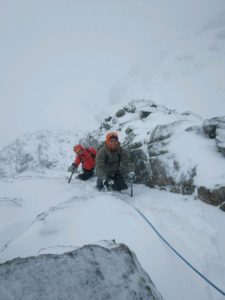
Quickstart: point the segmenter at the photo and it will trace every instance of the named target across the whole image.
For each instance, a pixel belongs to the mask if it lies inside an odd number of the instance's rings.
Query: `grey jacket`
[[[128,152],[128,151],[119,146],[117,150],[118,151],[113,152],[109,151],[105,144],[105,142],[102,147],[97,151],[96,160],[96,174],[100,179],[105,180],[110,176],[112,176],[116,174],[116,173],[120,173],[124,178],[130,172],[134,171],[132,161],[131,163],[130,156]]]

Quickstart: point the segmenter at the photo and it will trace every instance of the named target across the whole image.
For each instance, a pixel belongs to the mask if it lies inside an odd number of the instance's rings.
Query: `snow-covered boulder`
[[[212,204],[216,206],[220,205],[221,203],[225,201],[225,187],[223,187],[211,189],[204,187],[200,186],[202,187],[198,187],[198,192],[199,198],[203,201],[207,203]]]
[[[66,170],[68,166],[72,162],[74,157],[73,150],[73,144],[78,141],[78,136],[72,132],[60,130],[62,131],[53,132],[46,130],[42,130],[31,134],[27,134],[19,138],[13,143],[3,148],[0,152],[0,177],[12,176],[23,171],[42,171],[47,169],[62,170]]]
[[[115,245],[111,248],[107,248],[97,245],[87,245],[74,251],[58,255],[52,254],[44,254],[37,257],[18,258],[0,265],[0,299],[9,300],[13,299],[34,300],[55,300],[59,299],[90,300],[101,300],[105,299],[124,300],[136,300],[140,299],[147,300],[160,300],[162,298],[147,273],[143,270],[134,253],[124,244]]]

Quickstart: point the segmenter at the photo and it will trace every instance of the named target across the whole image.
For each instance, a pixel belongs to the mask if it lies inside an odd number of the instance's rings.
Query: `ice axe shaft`
[[[133,180],[132,178],[130,182],[131,184],[131,191],[130,196],[133,197]]]
[[[68,181],[69,184],[75,171],[75,168],[73,168],[72,172]]]

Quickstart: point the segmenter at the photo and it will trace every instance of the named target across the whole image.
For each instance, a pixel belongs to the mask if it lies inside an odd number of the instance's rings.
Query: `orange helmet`
[[[76,152],[77,153],[84,150],[83,146],[80,144],[75,145],[73,148],[75,153]]]
[[[109,145],[110,143],[110,139],[114,137],[114,138],[118,140],[118,136],[117,132],[111,132],[107,134],[106,137],[106,144]]]

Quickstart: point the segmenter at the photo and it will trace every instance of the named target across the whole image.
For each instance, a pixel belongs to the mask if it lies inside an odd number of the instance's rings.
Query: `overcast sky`
[[[100,120],[96,118],[96,112],[106,110],[109,104],[108,98],[110,89],[117,81],[125,77],[131,68],[144,56],[172,45],[178,38],[200,28],[209,15],[217,12],[223,0],[198,0],[197,2],[184,0],[43,0],[37,1],[33,0],[0,0],[0,102],[1,106],[0,117],[0,147],[12,141],[22,134],[42,129],[67,129],[78,130],[82,128],[90,130]]]

